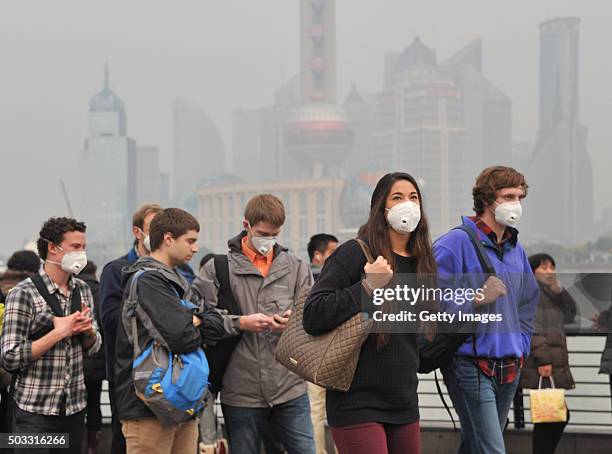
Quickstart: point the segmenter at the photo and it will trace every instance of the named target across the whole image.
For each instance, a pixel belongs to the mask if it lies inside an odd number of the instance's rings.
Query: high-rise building
[[[174,196],[180,198],[195,192],[199,182],[223,174],[225,170],[225,148],[220,133],[213,121],[198,107],[190,102],[183,99],[176,99],[174,103],[173,124],[173,159],[174,171],[173,176]]]
[[[387,83],[379,94],[376,110],[376,120],[372,134],[370,169],[375,170],[408,172],[421,182],[433,235],[441,233],[458,223],[466,200],[469,196],[469,187],[465,183],[464,145],[465,131],[461,92],[451,77],[439,69],[434,51],[425,46],[417,37],[412,44],[398,57],[393,68],[388,68]]]
[[[257,109],[243,109],[235,110],[232,114],[233,160],[232,173],[245,181],[260,181],[281,180],[295,178],[299,173],[299,166],[290,154],[286,151],[284,139],[285,127],[290,113],[294,107],[300,104],[300,78],[297,75],[276,91],[273,104]]]
[[[88,136],[85,141],[81,156],[81,213],[78,217],[84,220],[88,227],[88,239],[94,252],[97,246],[100,253],[93,252],[95,257],[107,257],[106,252],[111,257],[124,249],[123,243],[129,232],[129,213],[128,162],[130,154],[135,151],[135,142],[127,136],[125,108],[122,100],[111,90],[108,64],[105,69],[103,89],[90,100],[88,116],[89,120]]]
[[[371,161],[370,136],[374,120],[374,114],[376,103],[376,95],[361,94],[354,83],[350,92],[343,103],[344,109],[351,122],[353,133],[354,131],[354,142],[352,150],[342,165],[342,176],[352,177],[361,173],[369,169],[369,165]]]
[[[146,203],[161,203],[161,178],[159,170],[159,153],[157,147],[147,146],[136,146],[135,150],[131,153],[129,161],[129,177],[130,197],[129,212],[133,213],[141,206]]]
[[[166,172],[159,173],[160,189],[159,203],[164,207],[168,205],[170,198],[170,183],[169,174]]]
[[[579,19],[574,16],[550,20],[540,24],[540,124],[537,141],[528,175],[530,194],[526,201],[531,222],[528,236],[536,239],[567,244],[573,244],[591,239],[593,224],[593,193],[591,161],[586,148],[587,128],[579,122]],[[554,219],[554,228],[550,227]]]
[[[450,73],[455,83],[462,93],[461,100],[465,127],[464,154],[467,184],[471,184],[477,175],[483,168],[494,165],[510,165],[512,161],[512,105],[509,97],[485,77],[482,71],[482,44],[480,40],[474,40],[440,65],[441,69]]]

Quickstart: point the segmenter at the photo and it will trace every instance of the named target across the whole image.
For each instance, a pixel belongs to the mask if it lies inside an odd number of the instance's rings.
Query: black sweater
[[[417,385],[418,354],[415,334],[391,334],[389,341],[383,348],[377,350],[375,334],[371,334],[362,346],[353,382],[348,392],[327,391],[326,404],[328,421],[331,426],[339,427],[369,422],[397,424],[408,424],[419,420]],[[328,259],[305,304],[303,322],[305,330],[312,335],[322,334],[333,329],[362,310],[361,299],[368,296],[361,284],[366,258],[356,241],[348,241],[342,245]],[[396,273],[414,273],[416,269],[416,259],[394,255]]]

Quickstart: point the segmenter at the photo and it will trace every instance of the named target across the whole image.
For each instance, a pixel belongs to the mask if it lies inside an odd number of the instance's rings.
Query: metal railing
[[[576,384],[575,390],[566,390],[566,399],[571,414],[567,430],[586,431],[604,431],[612,434],[612,414],[609,375],[598,375],[600,358],[605,342],[605,336],[568,336],[568,342],[570,365]],[[436,389],[433,373],[419,376],[420,383],[418,388],[420,405],[421,424],[425,426],[453,427],[450,418],[440,399]],[[523,396],[523,408],[515,404],[509,415],[511,427],[520,428],[531,426],[529,406],[529,395],[526,389]],[[103,389],[102,404],[102,410],[105,423],[110,423],[110,406],[107,393],[106,382]],[[452,403],[445,387],[440,373],[438,373],[440,386],[453,415],[454,421],[458,423],[458,418],[452,407]]]
[[[570,366],[576,385],[575,389],[566,391],[566,399],[570,414],[570,420],[568,424],[568,430],[584,431],[604,431],[612,434],[612,402],[609,375],[599,375],[600,358],[605,342],[605,336],[568,336],[568,343]],[[420,381],[418,390],[419,394],[421,421],[422,426],[433,425],[445,427],[452,427],[451,420],[438,395],[435,384],[433,373],[419,376]],[[524,390],[522,398],[523,409],[518,405],[520,399],[516,399],[509,416],[511,426],[520,429],[532,425],[530,417],[529,390]],[[438,373],[439,381],[443,394],[456,422],[458,418],[452,407],[452,403],[444,385],[440,373]]]

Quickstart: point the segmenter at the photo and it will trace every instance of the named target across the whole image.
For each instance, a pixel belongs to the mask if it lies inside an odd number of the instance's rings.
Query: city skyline
[[[341,102],[349,92],[354,81],[362,93],[369,93],[378,91],[382,85],[382,75],[374,76],[373,73],[380,73],[384,53],[407,46],[415,36],[423,36],[424,41],[431,44],[438,57],[438,61],[442,61],[456,52],[471,39],[456,43],[457,35],[471,35],[472,39],[482,37],[484,57],[487,78],[506,92],[513,103],[513,120],[514,132],[512,142],[535,141],[537,137],[537,119],[538,115],[537,98],[537,81],[539,77],[537,64],[525,65],[525,72],[522,66],[515,76],[516,80],[532,79],[532,85],[536,85],[536,90],[523,88],[519,96],[516,88],[508,85],[508,79],[500,76],[500,59],[495,55],[505,48],[499,42],[507,44],[505,40],[486,38],[492,31],[485,29],[459,33],[455,30],[438,30],[434,33],[427,30],[417,30],[415,25],[410,25],[411,31],[402,31],[402,41],[397,40],[391,45],[379,42],[370,49],[363,49],[363,54],[375,53],[378,57],[376,61],[371,61],[371,70],[363,72],[349,70],[353,67],[364,63],[357,61],[353,50],[347,58],[347,36],[355,36],[346,25],[349,21],[347,15],[361,17],[347,9],[346,3],[340,0],[337,4],[337,19],[340,25],[338,35],[338,66],[339,80],[337,101]],[[155,89],[158,81],[172,78],[168,75],[173,72],[166,67],[161,73],[149,73],[139,89],[134,90],[133,82],[126,81],[139,65],[137,59],[128,65],[120,58],[102,54],[99,58],[90,57],[90,60],[98,60],[97,66],[90,68],[84,65],[78,74],[87,75],[94,71],[99,81],[99,69],[102,62],[107,59],[112,63],[115,84],[125,102],[130,121],[130,136],[136,137],[140,143],[145,143],[160,148],[161,170],[165,172],[172,172],[170,161],[172,150],[171,139],[169,144],[168,139],[172,134],[171,121],[166,117],[162,122],[147,112],[158,110],[171,111],[171,107],[159,97]],[[86,134],[83,127],[85,115],[84,102],[67,102],[71,97],[63,90],[55,90],[61,92],[61,98],[66,101],[59,110],[62,114],[67,113],[59,128],[49,117],[45,118],[48,123],[46,127],[51,129],[45,138],[50,140],[44,141],[27,137],[18,142],[19,147],[11,146],[15,141],[13,128],[9,128],[9,133],[3,135],[2,159],[6,162],[7,150],[15,149],[22,151],[20,155],[30,156],[29,163],[38,162],[32,158],[32,153],[47,146],[53,149],[52,156],[41,156],[42,166],[59,171],[44,183],[50,187],[50,196],[57,185],[57,180],[63,177],[67,181],[69,194],[73,200],[79,197],[77,169],[75,163],[79,147],[72,149],[66,144],[81,140]],[[594,65],[593,49],[588,43],[597,27],[591,29],[594,17],[593,13],[576,11],[576,15],[590,17],[589,21],[583,19],[581,45],[586,55],[581,58],[581,86],[586,88],[581,88],[581,122],[589,128],[589,142],[588,149],[593,159],[596,185],[605,189],[596,191],[595,207],[596,219],[604,208],[611,208],[610,202],[603,194],[608,192],[602,177],[602,168],[606,168],[610,154],[611,141],[605,140],[607,132],[603,130],[601,121],[592,121],[595,116],[592,111],[597,112],[597,102],[593,103],[593,84],[589,83],[593,75],[593,68],[600,69],[604,73],[609,73],[610,67],[604,53],[598,62],[599,66]],[[175,83],[173,98],[182,96],[203,106],[203,110],[220,126],[221,135],[226,145],[225,149],[230,150],[231,136],[228,132],[229,116],[228,109],[241,108],[257,108],[265,103],[256,99],[272,99],[274,90],[296,72],[298,56],[297,47],[295,43],[286,53],[285,60],[294,60],[293,64],[283,63],[279,53],[276,58],[270,57],[268,51],[264,52],[265,56],[263,60],[269,73],[275,73],[275,77],[270,77],[266,84],[262,84],[262,88],[255,90],[263,94],[256,96],[250,95],[240,96],[241,91],[237,90],[237,96],[224,98],[225,108],[215,107],[220,101],[202,103],[200,91],[206,92],[207,80],[200,79],[200,90],[191,80],[187,86],[191,84],[189,93],[182,92]],[[21,245],[24,240],[36,234],[41,222],[50,214],[65,214],[64,202],[58,193],[51,202],[36,208],[33,214],[30,208],[24,217],[19,207],[14,204],[10,205],[9,213],[14,213],[15,218],[27,220],[28,224],[9,228],[9,239],[0,240],[0,252],[7,253]],[[538,30],[537,23],[549,19],[549,13],[540,13],[541,17],[533,21],[537,26],[517,24],[516,16],[510,15],[507,21],[501,24],[499,35],[504,31],[519,30],[530,37],[525,53],[537,56],[538,50],[537,34]],[[2,108],[2,116],[11,121],[21,121],[26,105],[35,109],[39,106],[27,98],[24,106],[15,105],[14,99],[9,96],[7,105],[13,107],[15,116],[8,118],[6,106]],[[10,176],[3,181],[3,185],[18,182],[14,178],[15,173],[23,175],[23,161],[14,158],[6,167]],[[281,6],[280,2],[274,2],[279,12],[290,15],[286,20],[291,24],[291,13],[296,13],[297,5]],[[45,127],[40,127],[40,120],[35,113],[29,122],[34,125],[38,123],[34,136],[38,136],[46,131]],[[598,101],[609,109],[612,105],[609,98],[601,90]],[[140,89],[140,97],[146,92],[149,97],[145,112],[142,104],[138,102]],[[40,169],[34,168],[30,170],[37,180],[41,180]],[[31,192],[25,200],[33,205],[38,201]],[[272,59],[278,61],[278,71],[270,69]],[[48,90],[48,97],[52,105],[55,100],[53,90]],[[298,37],[287,34],[285,46]],[[0,76],[10,80],[15,74],[13,66],[13,72]],[[94,88],[99,86],[99,83],[89,85],[88,97]],[[526,103],[529,92],[534,95],[532,102]],[[69,121],[68,118],[74,118],[77,113],[81,118],[77,121]],[[42,73],[37,85],[43,85],[44,78]],[[231,162],[231,158],[226,151],[225,162]],[[91,82],[91,77],[83,77],[83,84],[87,81]],[[296,31],[295,23],[286,28]],[[44,112],[46,107],[41,102],[40,109]],[[394,7],[402,9],[396,1]],[[354,46],[359,47],[359,41],[355,41]],[[38,93],[36,83],[33,92]],[[469,196],[469,188],[466,188],[466,196]],[[485,9],[485,13],[491,13],[490,9]],[[472,173],[477,173],[479,169],[473,169]],[[50,167],[43,164],[50,161]],[[149,69],[145,63],[143,70]],[[57,86],[58,81],[51,77]],[[165,87],[166,94],[171,92]],[[261,55],[253,51],[254,56]],[[507,60],[513,60],[509,54]],[[371,82],[378,78],[378,83]],[[58,146],[59,142],[67,145]],[[174,69],[180,73],[178,66]],[[81,87],[80,82],[75,88]],[[18,237],[21,230],[22,238]],[[447,8],[453,8],[447,3]],[[114,50],[120,56],[121,52]],[[263,70],[259,67],[256,72]],[[448,41],[455,41],[452,45]],[[352,77],[347,77],[350,72]]]

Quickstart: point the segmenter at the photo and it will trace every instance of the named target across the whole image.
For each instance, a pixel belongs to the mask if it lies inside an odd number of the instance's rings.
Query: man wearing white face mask
[[[7,298],[5,317],[0,347],[3,367],[15,374],[13,433],[68,433],[70,446],[65,452],[79,453],[85,431],[84,418],[86,403],[86,392],[83,373],[83,354],[91,355],[97,352],[101,346],[101,338],[92,315],[93,307],[93,298],[88,285],[75,277],[84,267],[87,261],[86,252],[85,224],[69,218],[51,218],[42,227],[37,245],[39,254],[44,263],[38,273],[23,281],[11,290]],[[40,452],[25,448],[22,452]]]
[[[509,409],[519,383],[524,359],[529,355],[531,338],[534,331],[534,319],[539,296],[539,290],[525,252],[518,240],[517,224],[522,214],[521,201],[526,195],[528,186],[523,175],[512,168],[497,166],[484,169],[476,180],[472,193],[473,197],[475,216],[462,218],[462,227],[470,230],[453,229],[435,242],[433,249],[438,268],[439,284],[443,287],[452,287],[459,281],[462,287],[481,288],[483,297],[467,302],[441,301],[441,305],[449,312],[473,312],[477,310],[501,316],[501,321],[489,324],[478,324],[473,334],[459,347],[450,363],[442,369],[445,383],[461,422],[461,442],[458,453],[505,453],[503,431]],[[488,276],[468,233],[475,235],[495,272]]]
[[[114,369],[116,336],[123,290],[122,285],[122,269],[136,262],[139,257],[149,256],[151,247],[149,233],[149,229],[151,222],[155,216],[163,211],[161,206],[157,204],[145,204],[136,211],[132,218],[132,233],[134,237],[134,245],[127,254],[110,262],[104,267],[100,280],[100,292],[101,320],[104,338],[106,365],[106,375],[109,385],[109,394],[112,416],[112,432],[111,453],[116,454],[123,454],[126,450],[125,441],[122,433],[120,421],[117,417],[115,391]]]
[[[250,199],[245,209],[242,233],[228,241],[229,251],[227,256],[217,256],[203,267],[191,288],[196,298],[203,297],[206,303],[218,308],[228,310],[223,315],[226,339],[207,351],[211,372],[209,379],[213,394],[220,391],[224,418],[228,428],[230,451],[237,454],[259,454],[264,433],[271,424],[274,433],[289,454],[314,454],[314,444],[306,382],[277,362],[274,353],[278,340],[288,321],[294,301],[302,291],[311,288],[312,278],[308,264],[290,253],[276,241],[286,217],[284,207],[279,198],[265,193]]]

